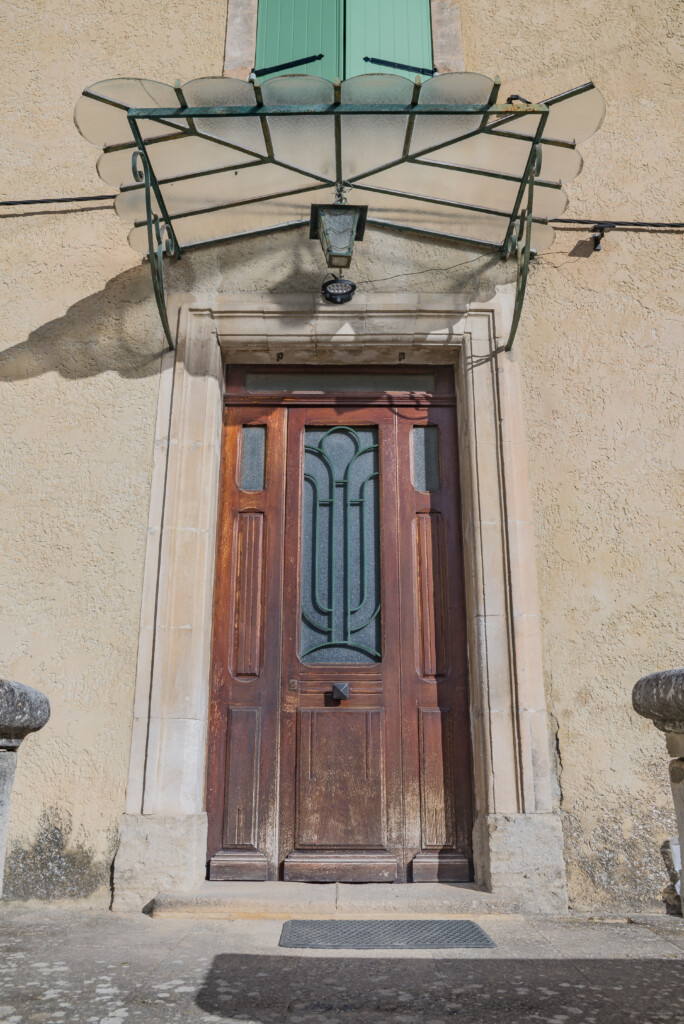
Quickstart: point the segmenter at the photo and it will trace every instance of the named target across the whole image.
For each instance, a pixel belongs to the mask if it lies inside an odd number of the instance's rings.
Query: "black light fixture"
[[[355,240],[362,240],[364,235],[368,207],[352,205],[338,199],[334,204],[325,205],[313,204],[311,208],[310,227],[310,239],[319,238],[329,268],[346,268],[350,266]]]
[[[355,283],[342,277],[335,277],[331,275],[323,282],[322,289],[323,298],[330,303],[341,304],[350,301],[356,289]]]

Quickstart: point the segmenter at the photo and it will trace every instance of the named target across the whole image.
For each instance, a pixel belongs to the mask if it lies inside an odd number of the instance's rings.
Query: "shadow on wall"
[[[308,1024],[405,1021],[441,1024],[454,1020],[484,1024],[520,1024],[524,1021],[628,1022],[684,1019],[684,998],[681,962],[658,959],[599,959],[586,952],[587,959],[498,959],[487,949],[484,959],[453,958],[397,959],[330,957],[313,957],[218,954],[195,1000],[199,1009],[221,1020],[248,1020],[260,1024],[281,1024],[284,1020]]]
[[[16,382],[55,372],[68,379],[82,379],[113,371],[133,380],[158,373],[158,361],[166,346],[158,319],[148,265],[143,262],[109,280],[103,289],[76,302],[64,315],[33,330],[26,340],[0,352],[0,380]],[[169,291],[235,293],[271,292],[274,297],[297,292],[317,294],[327,273],[318,245],[299,236],[277,236],[216,246],[186,254],[180,261],[165,264],[166,287]],[[477,254],[456,244],[424,244],[372,231],[350,274],[361,291],[383,291],[470,292],[483,302],[493,296],[496,284],[507,279],[499,255]]]
[[[84,379],[108,372],[117,372],[125,378],[142,378],[158,373],[158,361],[165,344],[156,316],[149,270],[145,264],[124,272],[108,281],[104,289],[88,296],[71,306],[63,316],[42,325],[30,333],[27,339],[0,353],[0,380],[16,382],[54,372],[68,379]]]

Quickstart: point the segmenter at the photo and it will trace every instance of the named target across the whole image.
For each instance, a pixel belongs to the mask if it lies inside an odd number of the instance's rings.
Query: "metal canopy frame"
[[[536,254],[531,247],[532,222],[546,224],[548,219],[533,216],[534,187],[561,188],[561,183],[540,180],[541,144],[574,149],[576,143],[543,137],[551,106],[594,88],[592,81],[539,103],[519,102],[497,103],[500,81],[495,79],[487,105],[419,104],[420,82],[416,79],[410,104],[350,104],[341,102],[341,81],[335,81],[333,104],[278,106],[264,104],[259,83],[253,80],[254,106],[189,107],[179,82],[174,87],[180,106],[173,108],[133,108],[85,89],[84,95],[126,111],[133,141],[104,148],[108,152],[131,149],[134,185],[122,186],[121,192],[144,188],[146,218],[134,226],[147,226],[148,252],[154,293],[168,346],[173,349],[173,335],[169,325],[164,294],[163,260],[165,255],[180,258],[183,252],[174,229],[174,221],[202,213],[209,213],[271,199],[279,199],[323,188],[349,188],[509,218],[503,243],[423,229],[371,217],[366,222],[381,229],[404,230],[421,235],[499,252],[503,259],[516,256],[517,276],[513,318],[505,350],[511,350],[522,311],[530,260]],[[310,178],[312,184],[276,193],[169,215],[161,187],[168,183],[267,164],[271,164]],[[425,164],[442,169],[520,183],[511,213],[451,200],[359,183],[363,179],[403,164]],[[408,116],[402,157],[342,180],[342,116]],[[275,158],[268,119],[294,117],[334,118],[336,179],[326,177]],[[185,135],[200,137],[246,156],[245,162],[161,179],[156,178],[149,155],[149,147]],[[530,145],[523,174],[511,174],[423,159],[480,133],[521,140]],[[417,117],[479,115],[478,127],[468,133],[461,133],[413,153],[409,150]],[[254,117],[260,121],[266,155],[202,131],[203,119],[228,119]],[[308,226],[309,218],[184,245],[185,250]],[[534,135],[501,129],[530,114],[540,117]],[[142,119],[169,126],[170,133],[145,141],[139,124]],[[153,197],[160,212],[153,210]]]

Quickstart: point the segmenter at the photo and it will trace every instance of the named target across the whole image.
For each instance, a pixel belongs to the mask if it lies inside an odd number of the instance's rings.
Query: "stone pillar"
[[[0,897],[2,892],[7,837],[9,824],[10,798],[15,772],[18,747],[26,735],[42,728],[48,721],[50,714],[50,706],[47,698],[40,692],[28,686],[0,679]]]
[[[665,733],[668,752],[673,759],[670,761],[669,772],[679,836],[680,850],[684,850],[684,668],[678,668],[645,676],[637,682],[633,690],[633,705],[638,714],[653,721],[656,727]]]

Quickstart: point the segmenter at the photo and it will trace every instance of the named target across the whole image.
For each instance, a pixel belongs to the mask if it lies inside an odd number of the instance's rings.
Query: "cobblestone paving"
[[[278,948],[281,921],[202,921],[162,919],[57,909],[35,910],[4,902],[0,908],[0,1024],[197,1024],[201,1022],[256,1024],[515,1024],[528,1021],[543,1024],[681,1024],[684,1020],[684,925],[665,920],[661,924],[595,923],[564,919],[496,919],[480,921],[497,944],[495,949],[478,950],[325,952]]]

